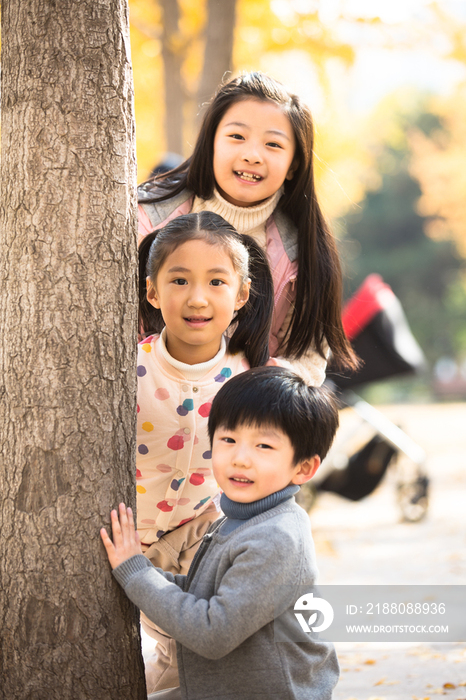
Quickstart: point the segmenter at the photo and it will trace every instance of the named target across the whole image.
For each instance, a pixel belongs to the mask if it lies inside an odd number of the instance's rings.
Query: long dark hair
[[[160,332],[165,324],[160,310],[153,307],[147,300],[146,280],[148,276],[155,287],[157,275],[168,255],[185,242],[193,240],[203,240],[209,245],[222,247],[229,255],[243,285],[251,278],[250,296],[246,304],[237,311],[230,325],[233,331],[228,347],[230,353],[243,352],[251,367],[264,365],[269,358],[269,336],[273,310],[273,281],[266,256],[258,244],[249,236],[240,234],[226,221],[220,216],[212,212],[204,211],[180,216],[169,222],[166,226],[147,235],[141,242],[139,248],[139,326],[144,335]]]
[[[213,166],[214,138],[219,123],[232,104],[241,100],[252,99],[272,101],[281,107],[291,123],[296,141],[296,164],[292,180],[284,180],[285,191],[278,206],[297,227],[299,271],[292,320],[280,350],[285,357],[300,358],[312,344],[324,358],[326,341],[331,349],[333,366],[341,368],[356,369],[358,363],[343,329],[341,318],[342,286],[342,273],[335,241],[322,214],[316,195],[313,166],[314,130],[310,110],[297,96],[287,91],[281,83],[259,72],[250,72],[219,86],[205,114],[192,156],[179,166],[160,178],[147,181],[140,187],[140,202],[147,203],[169,199],[187,188],[200,198],[208,199],[212,196],[215,185]]]

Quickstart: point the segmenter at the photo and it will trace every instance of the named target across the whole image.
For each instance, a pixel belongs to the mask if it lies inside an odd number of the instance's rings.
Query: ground
[[[364,500],[354,503],[330,494],[320,496],[310,514],[317,551],[321,584],[466,584],[466,529],[465,524],[466,468],[466,404],[381,407],[382,412],[401,427],[425,450],[427,458],[425,467],[430,479],[430,501],[426,517],[418,523],[402,523],[396,499],[396,469],[391,468],[376,491]],[[342,670],[341,678],[334,695],[334,700],[427,700],[442,695],[455,700],[466,700],[466,642],[461,643],[394,644],[336,644]]]

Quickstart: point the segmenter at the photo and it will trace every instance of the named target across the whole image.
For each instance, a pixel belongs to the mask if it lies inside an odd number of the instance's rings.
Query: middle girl
[[[186,574],[199,542],[209,526],[220,515],[216,499],[220,491],[212,472],[210,445],[207,430],[207,421],[213,397],[225,381],[250,367],[264,365],[269,358],[268,341],[273,308],[273,282],[265,255],[252,238],[239,235],[232,226],[215,213],[205,212],[177,217],[160,230],[148,235],[140,245],[140,312],[144,330],[154,333],[138,345],[137,500],[138,531],[145,553],[155,565],[172,572]],[[143,617],[143,628],[158,641],[157,654],[146,666],[148,692],[177,684],[174,641],[161,634]],[[229,341],[224,335],[229,328]]]

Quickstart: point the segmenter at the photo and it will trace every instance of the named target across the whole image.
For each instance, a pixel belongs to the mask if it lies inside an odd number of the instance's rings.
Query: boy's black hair
[[[208,419],[208,430],[211,443],[216,429],[234,430],[239,426],[265,426],[278,429],[287,435],[294,449],[294,465],[318,455],[323,460],[328,452],[339,424],[337,404],[331,392],[325,387],[313,387],[306,384],[298,375],[287,369],[273,366],[250,369],[230,379],[219,391],[214,398]]]

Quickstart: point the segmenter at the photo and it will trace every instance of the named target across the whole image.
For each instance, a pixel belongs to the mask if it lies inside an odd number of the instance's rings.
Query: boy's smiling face
[[[288,436],[278,428],[266,426],[255,426],[241,425],[232,430],[220,427],[215,432],[212,443],[212,459],[214,475],[220,487],[231,500],[243,503],[254,502],[282,489],[291,484],[301,484],[310,479],[320,465],[320,458],[316,455],[309,460],[294,464],[294,449]]]

